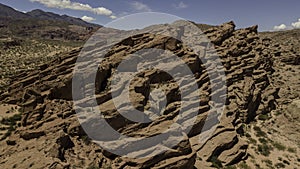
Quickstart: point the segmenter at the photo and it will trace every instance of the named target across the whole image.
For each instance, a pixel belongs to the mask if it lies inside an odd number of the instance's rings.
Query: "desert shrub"
[[[242,169],[252,169],[244,162],[243,162],[239,164],[239,167]]]
[[[224,169],[237,169],[236,166],[230,165],[232,166],[225,166]]]
[[[86,135],[84,135],[80,137],[83,142],[87,145],[89,145],[91,143],[91,139]]]
[[[265,114],[260,114],[258,117],[259,120],[263,120],[264,121],[269,119],[269,116]]]
[[[256,169],[262,169],[259,164],[256,163],[255,166]]]
[[[255,126],[254,129],[255,130],[258,137],[267,137],[267,134],[261,130],[258,126]]]
[[[256,131],[262,130],[257,126],[254,126],[253,129]]]
[[[275,115],[277,116],[282,114],[282,112],[280,111],[275,111]]]
[[[271,160],[264,160],[262,161],[266,163],[266,166],[270,167],[271,169],[273,164]]]
[[[20,115],[22,114],[15,114],[14,116],[7,118],[2,119],[1,123],[7,125],[16,125],[17,121],[20,121],[22,116]]]
[[[0,140],[3,140],[10,136],[13,131],[15,131],[17,123],[17,122],[21,120],[21,114],[15,114],[14,116],[7,118],[2,119],[1,123],[5,125],[6,125],[10,126],[7,128],[7,132],[0,138]]]
[[[223,168],[222,162],[217,158],[219,157],[213,156],[212,156],[209,161],[212,163],[212,167],[219,168]]]
[[[269,156],[270,153],[272,149],[272,147],[266,144],[262,144],[258,145],[258,150],[261,154],[265,156]]]
[[[267,142],[267,140],[263,138],[259,138],[259,140],[261,143],[266,144]]]
[[[245,133],[245,135],[248,139],[249,138],[252,136],[248,133]]]
[[[289,146],[287,150],[291,153],[296,153],[298,151],[294,148],[290,147]]]
[[[249,143],[254,144],[258,143],[257,142],[256,140],[252,138],[247,138],[249,139]]]
[[[278,142],[272,142],[272,145],[277,149],[281,151],[284,151],[286,148],[284,145]]]

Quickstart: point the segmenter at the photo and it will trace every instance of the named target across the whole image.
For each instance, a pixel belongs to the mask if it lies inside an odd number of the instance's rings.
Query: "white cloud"
[[[152,10],[149,6],[141,2],[139,2],[135,1],[131,3],[131,5],[135,10],[140,11],[147,12],[151,12]]]
[[[110,18],[112,19],[116,19],[118,17],[114,15],[111,15]]]
[[[81,16],[81,19],[87,22],[90,22],[96,20],[95,18],[87,16],[83,16],[82,18]]]
[[[287,29],[287,26],[285,24],[281,24],[281,25],[276,26],[275,25],[273,29],[277,31],[279,30],[283,30]]]
[[[88,4],[84,4],[76,2],[73,2],[69,0],[29,0],[32,2],[38,2],[50,8],[68,9],[76,10],[93,12],[94,13],[98,15],[112,16],[112,11],[103,7],[99,7],[95,8],[92,7]]]
[[[293,28],[300,28],[300,17],[297,22],[294,22],[291,24]]]
[[[173,6],[177,9],[183,9],[188,7],[188,5],[181,1],[179,4],[174,4]]]

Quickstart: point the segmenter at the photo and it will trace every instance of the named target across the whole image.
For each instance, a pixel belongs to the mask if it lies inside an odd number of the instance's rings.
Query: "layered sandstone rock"
[[[218,160],[224,165],[229,165],[237,163],[247,157],[248,144],[243,137],[243,124],[249,123],[255,119],[257,115],[269,113],[274,108],[279,89],[271,85],[269,77],[274,71],[272,67],[273,62],[269,47],[258,37],[257,26],[236,30],[233,21],[217,27],[212,28],[204,32],[214,45],[213,49],[208,42],[197,44],[196,48],[200,50],[201,56],[196,55],[194,51],[180,41],[189,38],[190,32],[184,29],[174,30],[177,39],[162,35],[147,33],[157,29],[162,31],[174,28],[169,25],[154,26],[142,30],[140,34],[126,38],[112,47],[98,67],[96,77],[96,100],[105,119],[114,129],[123,134],[135,138],[156,136],[176,123],[182,124],[191,130],[181,136],[174,134],[170,140],[174,140],[182,138],[177,145],[161,154],[143,159],[134,159],[113,154],[92,143],[78,121],[72,98],[72,85],[73,69],[81,49],[75,50],[50,63],[42,64],[39,70],[29,73],[20,74],[11,85],[7,92],[0,96],[1,103],[16,104],[22,107],[22,119],[18,128],[6,140],[1,142],[2,150],[0,154],[1,165],[8,167],[26,168],[30,167],[37,168],[85,168],[89,166],[123,168],[209,168],[212,161]],[[112,76],[124,57],[144,48],[153,48],[170,51],[184,61],[190,69],[199,88],[195,92],[199,92],[199,100],[194,100],[186,105],[187,109],[183,114],[184,118],[180,123],[175,120],[181,107],[179,89],[173,78],[163,71],[155,70],[147,70],[139,74],[132,79],[129,91],[134,107],[139,110],[146,110],[149,103],[150,88],[160,88],[166,95],[166,108],[158,118],[151,122],[142,124],[127,120],[119,113],[112,99],[110,87]],[[204,122],[215,113],[220,122],[211,136],[201,143],[201,133],[210,130],[204,126]],[[211,68],[213,57],[218,57],[225,68],[217,67],[212,75],[206,68]],[[210,104],[217,105],[221,103],[225,98],[225,108],[222,114],[217,114]],[[86,104],[92,101],[88,98],[77,99],[86,105],[76,108],[88,112]],[[105,49],[105,45],[98,44],[96,48],[89,49],[93,54]],[[153,143],[153,147],[146,147],[152,151],[165,148],[166,146]],[[199,104],[196,113],[187,108],[194,104]],[[168,68],[176,73],[179,65],[175,63]],[[140,148],[134,153],[140,155],[149,150]],[[227,79],[221,79],[219,74],[223,70]],[[117,86],[116,91],[123,91],[122,86]],[[94,63],[82,62],[84,67]],[[183,87],[189,88],[189,84],[183,83]],[[220,100],[211,100],[216,96],[220,97]],[[164,60],[157,60],[157,65]],[[196,119],[190,123],[192,116]],[[118,145],[124,147],[133,145]],[[225,89],[226,93],[219,93]],[[89,73],[83,76],[88,77]],[[217,86],[212,87],[212,83]],[[226,81],[226,86],[222,85]]]

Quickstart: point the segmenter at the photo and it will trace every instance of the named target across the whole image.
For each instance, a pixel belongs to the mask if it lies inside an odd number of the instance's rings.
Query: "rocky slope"
[[[160,86],[168,96],[166,109],[161,116],[152,122],[144,124],[136,123],[124,119],[117,111],[113,103],[109,86],[112,80],[111,76],[124,57],[142,48],[155,48],[171,51],[182,59],[191,69],[199,87],[198,91],[201,95],[200,104],[197,111],[195,123],[189,123],[190,118],[188,109],[183,122],[192,128],[176,146],[162,154],[140,160],[127,158],[114,155],[102,149],[90,140],[80,125],[73,107],[72,94],[72,72],[80,49],[76,49],[52,62],[40,66],[40,70],[21,74],[15,77],[7,92],[2,93],[0,97],[2,108],[7,110],[7,114],[19,110],[22,119],[14,116],[3,119],[3,126],[10,132],[2,137],[0,156],[0,167],[5,168],[133,168],[211,168],[233,167],[244,160],[249,159],[249,144],[248,139],[245,135],[247,130],[245,126],[256,120],[259,116],[267,115],[277,107],[276,101],[285,95],[280,95],[279,85],[272,83],[275,72],[274,48],[264,40],[260,39],[257,30],[257,26],[236,30],[233,21],[217,27],[209,29],[204,32],[215,46],[215,50],[218,54],[225,69],[227,89],[227,97],[221,94],[221,97],[226,97],[226,106],[220,122],[212,135],[204,142],[199,142],[199,137],[203,128],[205,119],[216,112],[210,109],[210,104],[218,104],[218,100],[211,103],[211,98],[219,95],[218,91],[212,91],[211,80],[221,89],[226,86],[220,85],[224,79],[220,79],[218,71],[210,77],[204,68],[214,63],[207,59],[213,56],[207,43],[203,43],[198,46],[203,54],[200,61],[193,51],[176,40],[165,36],[156,36],[146,33],[127,38],[114,46],[100,65],[97,73],[96,92],[96,98],[105,118],[113,128],[128,136],[137,137],[149,137],[157,135],[177,121],[176,117],[180,108],[180,98],[173,80],[160,71],[150,70],[138,76],[132,81],[133,87],[131,91],[136,109],[146,109],[149,96],[149,88]],[[188,38],[187,35],[191,33],[186,30],[174,30],[181,39]],[[163,25],[161,30],[173,30],[172,25]],[[105,48],[105,46],[101,46],[91,51],[95,53]],[[137,150],[136,154],[143,154],[146,150]],[[82,102],[90,103],[85,97]],[[14,104],[21,107],[14,109]],[[87,107],[80,107],[84,112]],[[169,69],[176,69],[175,65]],[[202,59],[208,61],[202,63]]]
[[[278,93],[279,98],[276,101],[276,109],[264,116],[259,116],[259,120],[247,126],[246,131],[250,145],[249,151],[249,157],[246,162],[250,166],[253,168],[300,168],[299,130],[300,132],[299,123],[299,115],[300,107],[299,103],[300,95],[300,79],[299,75],[300,69],[299,59],[300,45],[299,41],[300,33],[298,29],[293,30],[274,32],[263,32],[259,34],[263,42],[270,50],[273,60],[273,66],[274,72],[270,79],[273,86],[280,89]]]

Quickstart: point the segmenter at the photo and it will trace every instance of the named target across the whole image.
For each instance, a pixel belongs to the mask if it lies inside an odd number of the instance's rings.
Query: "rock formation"
[[[179,41],[165,36],[157,36],[147,33],[141,34],[127,38],[114,46],[99,66],[96,83],[96,98],[104,117],[112,127],[123,134],[132,137],[150,137],[160,133],[174,123],[180,107],[180,97],[178,93],[178,87],[166,73],[156,70],[150,70],[140,74],[131,82],[131,94],[135,109],[146,109],[151,85],[163,87],[167,97],[166,109],[162,115],[152,122],[143,124],[128,121],[117,112],[112,100],[109,85],[112,80],[111,76],[124,57],[142,48],[155,48],[171,51],[183,60],[189,67],[193,73],[201,94],[199,109],[195,122],[190,124],[191,129],[179,143],[170,150],[158,155],[143,159],[132,159],[115,155],[103,149],[91,141],[79,123],[73,106],[72,93],[72,85],[73,69],[81,49],[77,49],[51,62],[40,66],[40,70],[21,74],[15,77],[7,92],[1,94],[0,99],[2,104],[15,104],[21,107],[22,117],[18,127],[11,135],[1,142],[0,165],[6,168],[85,168],[89,167],[110,168],[210,168],[217,162],[222,166],[235,164],[248,157],[248,144],[244,137],[244,124],[251,123],[259,114],[267,114],[276,107],[275,101],[278,97],[279,89],[270,83],[270,78],[273,73],[273,60],[270,47],[258,37],[257,26],[236,30],[233,21],[207,30],[203,33],[210,39],[225,69],[227,90],[226,96],[220,95],[226,99],[226,106],[215,131],[204,143],[200,143],[199,139],[205,120],[211,113],[209,104],[212,97],[219,94],[218,91],[212,91],[211,80],[220,85],[223,80],[216,74],[209,76],[205,68],[210,67],[211,62],[204,63],[187,47]],[[208,49],[207,43],[203,43],[198,45],[204,49],[203,59],[213,57]],[[183,40],[190,33],[180,29],[179,34]],[[137,154],[142,154],[144,150],[138,150]],[[172,26],[164,25],[164,30]],[[145,29],[146,33],[151,28]],[[90,100],[84,100],[87,104]],[[190,117],[186,117],[187,123]]]

